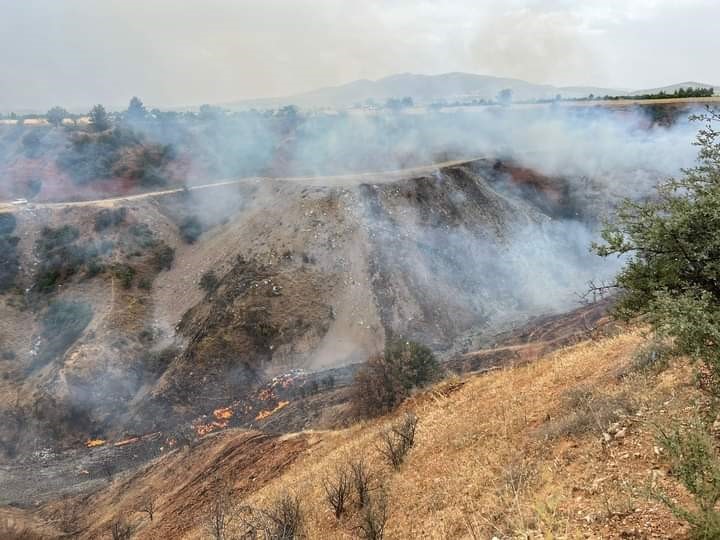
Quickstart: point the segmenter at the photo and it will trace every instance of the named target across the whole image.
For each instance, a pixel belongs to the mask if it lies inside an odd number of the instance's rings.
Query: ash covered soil
[[[583,179],[581,196],[574,188],[578,179],[545,177],[510,162],[478,160],[378,177],[337,178],[332,182],[253,179],[214,188],[79,205],[41,205],[13,210],[18,272],[0,301],[0,412],[4,429],[0,435],[2,503],[33,504],[65,493],[95,489],[114,473],[139,466],[191,438],[235,427],[278,433],[340,426],[347,422],[347,389],[356,365],[382,349],[388,336],[402,336],[428,344],[456,370],[478,370],[502,362],[523,360],[584,333],[601,318],[601,311],[577,317],[575,330],[555,340],[548,318],[529,322],[545,332],[511,333],[534,316],[571,310],[587,278],[587,233],[614,201],[602,186]],[[498,355],[476,352],[533,343],[544,343],[535,351]],[[527,294],[540,274],[557,289]]]

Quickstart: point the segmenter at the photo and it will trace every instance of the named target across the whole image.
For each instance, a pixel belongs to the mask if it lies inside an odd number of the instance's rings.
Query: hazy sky
[[[23,108],[45,109],[55,104],[82,109],[97,101],[113,106],[125,104],[132,95],[139,95],[150,107],[224,102],[245,98],[285,95],[362,78],[374,79],[398,72],[435,73],[462,71],[520,78],[534,82],[562,85],[596,85],[627,88],[646,88],[690,80],[720,84],[720,64],[715,56],[720,47],[720,0],[464,0],[431,2],[407,0],[0,0],[0,113]]]

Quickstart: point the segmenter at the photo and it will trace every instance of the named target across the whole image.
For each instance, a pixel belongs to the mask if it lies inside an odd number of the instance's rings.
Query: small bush
[[[322,481],[325,494],[325,499],[332,510],[336,519],[341,518],[344,512],[350,497],[352,486],[351,475],[345,466],[337,466],[335,474],[332,478],[326,478]]]
[[[663,501],[677,517],[688,522],[691,528],[691,538],[699,540],[708,540],[720,538],[720,512],[717,508],[720,497],[720,455],[716,446],[716,442],[705,425],[697,421],[688,428],[683,430],[676,429],[669,433],[661,432],[658,439],[671,461],[672,467],[671,472],[684,486],[694,499],[695,508],[689,509],[680,506],[662,492],[655,492],[656,497]]]
[[[144,276],[139,279],[138,283],[138,287],[141,289],[146,290],[151,290],[152,288],[152,279],[146,276]]]
[[[418,420],[414,414],[409,413],[405,415],[401,421],[395,424],[389,429],[383,432],[381,436],[381,443],[378,449],[388,462],[395,469],[399,469],[403,462],[407,454],[414,444],[416,428]]]
[[[127,214],[127,209],[124,207],[114,209],[103,209],[98,212],[95,217],[94,229],[99,232],[113,226],[119,225],[125,221]]]
[[[156,510],[156,505],[155,500],[151,494],[145,494],[141,499],[138,504],[137,511],[146,514],[151,522],[153,521]]]
[[[37,533],[23,526],[17,525],[7,519],[6,522],[0,525],[0,537],[4,540],[46,540],[47,537]]]
[[[589,433],[601,434],[612,424],[619,421],[623,417],[634,413],[636,408],[632,398],[626,394],[610,395],[599,392],[591,386],[581,386],[565,392],[562,398],[562,412],[558,418],[552,420],[538,430],[538,435],[542,438],[551,439],[570,436],[579,436]]]
[[[631,366],[634,371],[649,372],[657,373],[663,371],[668,367],[670,359],[672,355],[672,349],[667,344],[657,341],[652,341],[637,351],[633,357]]]
[[[387,498],[383,493],[379,496],[374,498],[364,509],[361,515],[360,521],[358,528],[361,538],[368,540],[383,540],[385,529],[388,518],[388,511]]]
[[[232,500],[232,492],[228,489],[222,489],[216,494],[207,517],[206,528],[213,540],[225,540],[229,538],[228,534],[228,529],[234,517],[234,512]]]
[[[58,228],[44,227],[41,232],[41,235],[38,246],[41,252],[47,253],[58,247],[67,245],[78,239],[80,234],[78,229],[76,227],[69,225],[64,225]]]
[[[113,276],[120,281],[121,286],[125,289],[131,288],[136,272],[134,268],[129,265],[125,264],[115,264],[112,269]]]
[[[179,228],[182,239],[189,244],[195,243],[202,233],[202,226],[198,218],[191,216],[184,219],[181,223]]]
[[[415,387],[423,387],[439,378],[441,374],[440,365],[430,349],[416,342],[401,340],[392,340],[387,345],[383,355],[372,357],[365,366],[356,374],[352,400],[353,409],[356,415],[362,417],[376,416],[391,410],[408,397]]]
[[[322,385],[326,390],[330,390],[334,388],[336,383],[335,378],[332,374],[330,374],[322,378],[320,382]]]
[[[363,509],[369,502],[370,498],[370,494],[373,489],[373,485],[374,476],[368,467],[364,460],[360,459],[349,464],[352,477],[352,482],[356,497],[356,501],[358,508]]]
[[[216,275],[213,270],[208,270],[202,274],[199,284],[200,288],[209,293],[215,292],[219,286],[220,281]]]
[[[17,222],[14,214],[7,212],[9,213],[0,213],[0,236],[8,235],[13,233],[16,227]]]
[[[105,270],[105,265],[97,260],[92,258],[87,264],[85,272],[85,278],[89,279],[94,277],[104,272]]]
[[[71,344],[79,338],[82,332],[92,319],[92,309],[89,304],[78,302],[70,302],[58,300],[51,303],[42,319],[42,335],[45,341],[36,358],[30,367],[31,370],[44,365],[58,355],[63,354]]]
[[[156,376],[161,376],[175,357],[180,353],[180,349],[174,346],[170,346],[158,351],[150,351],[146,352],[142,360],[142,364],[145,371]]]
[[[295,540],[303,537],[303,518],[298,497],[286,494],[271,505],[270,509],[260,510],[247,507],[243,508],[243,520],[250,534],[255,538],[260,537],[275,540]]]
[[[76,241],[79,237],[78,229],[69,225],[56,228],[45,227],[42,231],[40,237],[36,242],[36,249],[40,262],[36,276],[36,285],[40,292],[50,292],[59,284],[65,281],[78,272],[87,263],[97,257],[98,251],[93,246],[85,247],[77,245]]]
[[[113,540],[129,540],[132,536],[134,529],[124,518],[119,518],[113,522],[110,526],[110,530],[111,534]]]
[[[147,224],[143,223],[138,223],[132,225],[129,229],[130,237],[134,243],[141,248],[146,249],[154,247],[157,243],[153,233]]]
[[[161,240],[154,249],[152,259],[152,263],[154,267],[158,272],[164,270],[170,270],[171,267],[174,260],[175,250]]]
[[[0,293],[10,290],[15,285],[15,281],[19,272],[19,268],[20,262],[17,250],[17,246],[19,242],[19,237],[3,235],[0,238],[0,252],[2,256],[0,259]]]

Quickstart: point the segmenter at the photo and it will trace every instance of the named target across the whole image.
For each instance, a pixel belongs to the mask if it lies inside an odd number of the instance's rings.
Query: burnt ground
[[[78,447],[61,450],[37,449],[29,456],[10,464],[0,465],[0,504],[29,507],[55,500],[65,495],[75,496],[92,493],[106,486],[111,477],[130,474],[155,459],[173,455],[187,445],[196,446],[233,428],[245,429],[269,438],[310,429],[330,429],[344,426],[353,421],[348,412],[349,390],[360,363],[339,368],[312,372],[296,369],[273,377],[243,398],[227,403],[172,430],[128,437],[123,440],[108,440],[93,448]],[[444,364],[448,370],[456,373],[481,372],[532,361],[556,349],[612,331],[607,314],[611,302],[603,301],[563,314],[537,317],[527,323],[497,335],[488,342],[488,348],[447,358]]]

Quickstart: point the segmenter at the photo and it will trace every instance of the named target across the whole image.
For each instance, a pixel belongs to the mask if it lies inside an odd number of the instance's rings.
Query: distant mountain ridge
[[[669,93],[680,87],[712,87],[713,85],[694,82],[682,83],[656,89],[632,91],[634,90],[588,86],[558,86],[531,83],[523,80],[459,72],[453,72],[437,75],[427,75],[404,73],[392,75],[376,80],[363,79],[340,85],[320,88],[312,91],[284,97],[243,100],[222,104],[230,108],[261,108],[294,105],[304,108],[322,107],[345,108],[371,100],[381,103],[392,98],[411,97],[415,103],[425,105],[439,101],[460,101],[472,99],[494,99],[502,89],[511,89],[515,100],[551,99],[558,95],[567,98],[587,97],[590,93],[597,96],[612,95],[637,95],[664,90]]]

